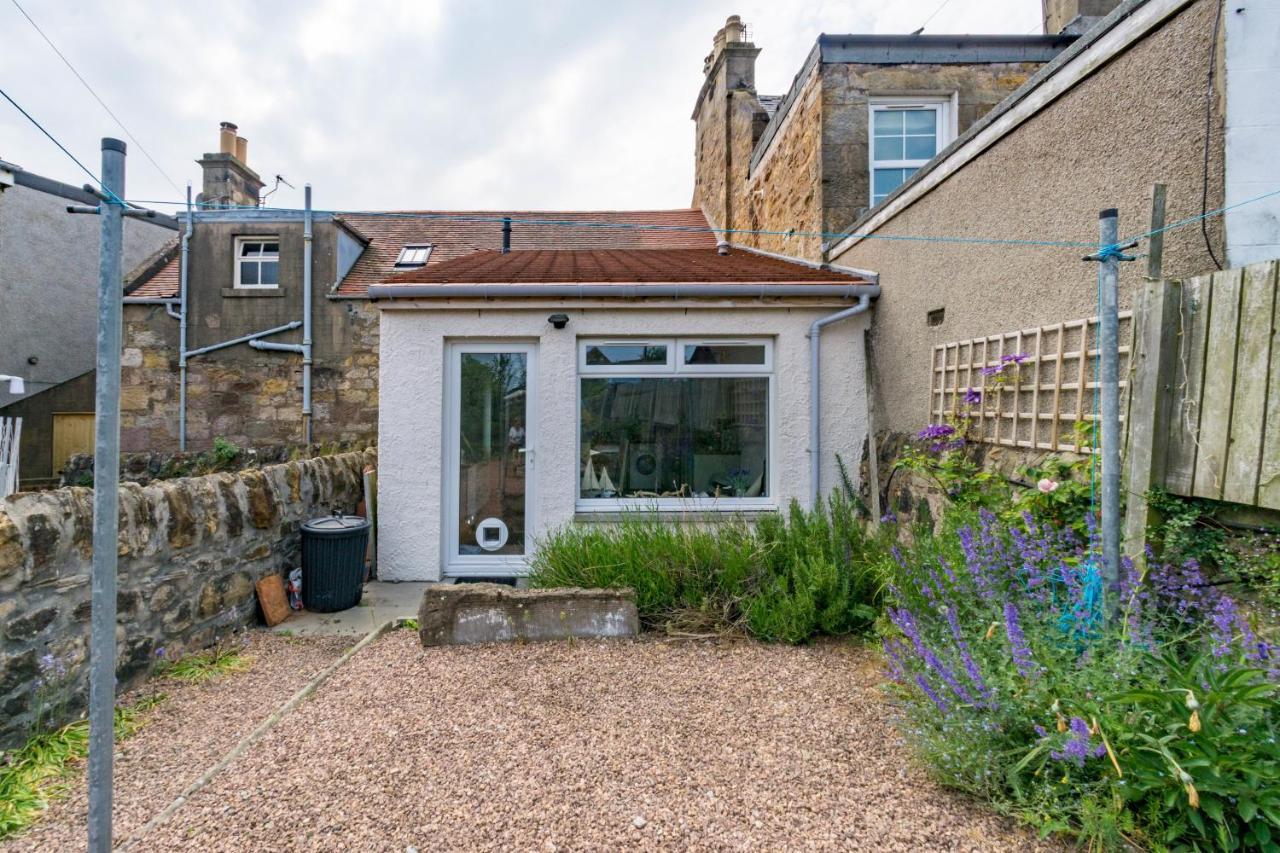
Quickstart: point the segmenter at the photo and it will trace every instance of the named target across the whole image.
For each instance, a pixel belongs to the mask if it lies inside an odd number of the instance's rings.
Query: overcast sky
[[[819,32],[904,33],[921,26],[943,0],[650,0],[646,2],[450,0],[283,2],[120,0],[18,0],[178,186],[201,188],[196,157],[217,147],[218,122],[232,120],[249,141],[248,163],[270,183],[278,173],[298,188],[282,188],[271,204],[300,206],[302,184],[312,182],[318,209],[614,209],[688,206],[691,197],[693,126],[689,118],[712,37],[728,14],[740,13],[758,47],[757,86],[760,93],[784,94]],[[0,0],[0,85],[96,173],[100,136],[126,137],[9,0]],[[1040,0],[949,0],[928,24],[928,33],[1026,33],[1038,28]],[[0,157],[49,177],[80,185],[84,174],[8,104],[0,99]],[[130,142],[128,197],[138,199],[179,199],[183,195]]]

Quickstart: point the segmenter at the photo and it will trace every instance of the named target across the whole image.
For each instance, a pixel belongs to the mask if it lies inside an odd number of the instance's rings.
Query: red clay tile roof
[[[126,299],[136,299],[177,298],[180,285],[180,277],[178,253],[179,239],[175,237],[169,241],[125,276],[125,290],[124,295]]]
[[[692,209],[668,210],[572,212],[523,211],[420,212],[420,216],[383,216],[353,213],[341,215],[340,219],[371,241],[337,290],[340,295],[364,296],[371,284],[381,283],[397,272],[394,265],[402,247],[411,244],[433,244],[427,266],[415,271],[430,270],[440,264],[481,250],[499,251],[502,245],[502,223],[496,220],[507,215],[513,219],[510,247],[514,250],[605,250],[714,248],[717,241],[701,211]],[[634,223],[662,228],[638,229],[607,227],[602,223]],[[519,220],[586,223],[581,227],[523,222]]]
[[[396,212],[392,214],[342,213],[334,219],[369,243],[337,289],[338,295],[364,297],[370,284],[378,284],[397,272],[394,263],[405,245],[431,244],[433,248],[426,269],[477,251],[499,251],[502,244],[502,216],[513,218],[511,244],[514,250],[554,249],[573,250],[605,249],[714,248],[717,241],[701,211],[693,209],[622,211],[437,211]],[[176,298],[179,287],[179,266],[176,254],[158,269],[140,269],[126,279],[126,298]],[[606,227],[605,223],[631,223],[661,227],[642,229]],[[583,222],[582,226],[537,223]]]
[[[386,279],[386,285],[428,284],[573,283],[791,283],[847,285],[865,281],[858,277],[766,256],[741,249],[733,249],[726,255],[720,255],[715,248],[653,249],[538,250],[501,252],[476,252],[452,260],[397,274]]]

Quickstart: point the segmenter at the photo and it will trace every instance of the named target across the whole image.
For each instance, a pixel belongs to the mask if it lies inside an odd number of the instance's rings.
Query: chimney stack
[[[1042,0],[1042,9],[1045,35],[1067,34],[1076,35],[1082,34],[1118,6],[1122,0]]]
[[[197,162],[203,170],[203,190],[196,200],[204,207],[255,207],[259,204],[263,181],[247,164],[247,139],[238,135],[238,128],[236,124],[224,121],[219,124],[219,149],[217,153],[206,153]]]
[[[759,51],[751,42],[744,40],[746,28],[739,15],[730,15],[726,21],[725,25],[717,31],[713,39],[713,50],[704,61],[704,75],[711,77],[723,64],[728,90],[740,89],[754,90],[754,63]]]

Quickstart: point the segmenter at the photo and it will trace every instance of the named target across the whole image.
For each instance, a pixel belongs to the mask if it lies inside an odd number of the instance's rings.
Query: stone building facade
[[[1152,184],[1167,186],[1166,222],[1178,222],[1224,204],[1224,164],[1222,92],[1205,92],[1218,4],[1212,0],[1133,0],[1123,3],[1058,58],[880,205],[852,224],[850,236],[835,240],[823,259],[835,264],[876,269],[887,296],[877,304],[872,331],[877,431],[912,433],[929,420],[933,349],[937,345],[1095,316],[1098,301],[1096,264],[1082,262],[1080,248],[949,243],[905,244],[884,237],[945,234],[1018,240],[1097,241],[1099,210],[1117,208],[1122,235],[1141,234],[1150,228]],[[1198,275],[1228,264],[1223,218],[1211,217],[1163,235],[1163,274],[1174,279]],[[1120,308],[1130,308],[1147,271],[1146,258],[1120,265]],[[1151,246],[1144,240],[1132,253],[1145,254]],[[1206,102],[1209,108],[1209,133],[1205,132]]]
[[[303,211],[255,208],[263,182],[244,160],[248,146],[235,125],[224,122],[219,131],[220,151],[200,158],[204,181],[187,242],[187,385],[185,423],[188,450],[206,450],[217,437],[252,447],[305,443],[302,357],[297,353],[255,347],[243,338],[257,335],[262,344],[301,345],[305,264]],[[312,442],[321,444],[373,441],[378,431],[378,312],[368,297],[368,287],[403,272],[475,252],[529,249],[618,249],[714,247],[705,218],[698,210],[568,212],[406,211],[344,213],[317,208],[313,213],[312,263]],[[122,362],[121,445],[125,452],[178,450],[180,413],[180,286],[183,260],[179,236],[126,279]],[[643,230],[600,227],[609,222],[653,224],[669,230]],[[563,223],[583,221],[581,229]],[[178,214],[185,234],[186,215]]]
[[[705,79],[692,115],[696,125],[694,206],[701,208],[715,228],[780,232],[775,234],[733,234],[734,243],[812,260],[820,259],[826,240],[816,234],[841,232],[872,205],[873,148],[872,117],[879,110],[900,111],[913,105],[925,107],[936,120],[929,140],[918,140],[938,152],[1077,37],[1069,34],[1041,36],[820,35],[786,95],[765,97],[756,93],[754,67],[760,48],[744,40],[742,22],[734,15],[716,35],[704,68]]]

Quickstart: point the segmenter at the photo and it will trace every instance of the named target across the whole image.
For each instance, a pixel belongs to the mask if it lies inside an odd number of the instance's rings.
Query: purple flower
[[[987,702],[989,707],[994,707],[994,703],[990,702],[991,693],[970,653],[967,643],[963,638],[955,606],[949,606],[946,612],[947,619],[954,641],[959,652],[968,678],[974,687]]]
[[[987,376],[993,376],[998,375],[1003,372],[1004,366],[1003,364],[1000,365],[985,367],[981,370],[982,375]]]
[[[883,649],[889,664],[889,675],[893,680],[901,682],[904,676],[905,670],[900,653],[901,646],[897,641],[886,637],[882,642]]]
[[[880,519],[881,523],[896,523],[898,520],[896,514],[891,510],[884,513]]]
[[[930,424],[918,432],[917,436],[920,441],[934,441],[947,438],[953,435],[956,431],[953,426],[946,424]]]
[[[65,662],[60,658],[48,652],[40,658],[38,666],[40,672],[44,677],[43,681],[50,682],[55,682],[60,681],[66,677],[67,673],[67,668]]]
[[[929,669],[933,670],[960,700],[967,703],[973,703],[972,696],[957,679],[952,671],[937,657],[936,653],[923,642],[914,616],[906,608],[891,609],[888,614],[891,620],[911,642],[916,652]]]
[[[1012,658],[1019,672],[1025,677],[1031,678],[1036,672],[1037,668],[1019,622],[1017,607],[1011,602],[1006,602],[1004,606],[1005,629],[1010,645]]]
[[[915,680],[917,684],[924,693],[938,708],[944,715],[948,713],[949,707],[933,689],[921,675],[916,675]]]
[[[1019,364],[1028,358],[1027,354],[1021,353],[1013,354],[1002,356],[1000,360],[1002,364]]]
[[[1229,597],[1223,596],[1212,613],[1210,634],[1212,645],[1212,653],[1215,658],[1223,658],[1230,652],[1237,620],[1237,614],[1234,602]]]
[[[989,566],[976,541],[974,531],[967,526],[959,530],[958,534],[962,550],[965,556],[965,563],[980,597],[984,600],[989,602],[994,600],[996,596],[989,575]]]
[[[1071,761],[1079,767],[1083,767],[1086,760],[1091,757],[1099,757],[1105,753],[1105,746],[1101,744],[1093,747],[1091,733],[1085,720],[1079,717],[1073,716],[1070,721],[1069,727],[1070,733],[1068,737],[1063,743],[1061,750],[1051,751],[1051,758],[1058,761]]]
[[[975,405],[980,403],[982,399],[982,396],[981,392],[973,388],[968,388],[962,399],[963,402],[968,405]]]

